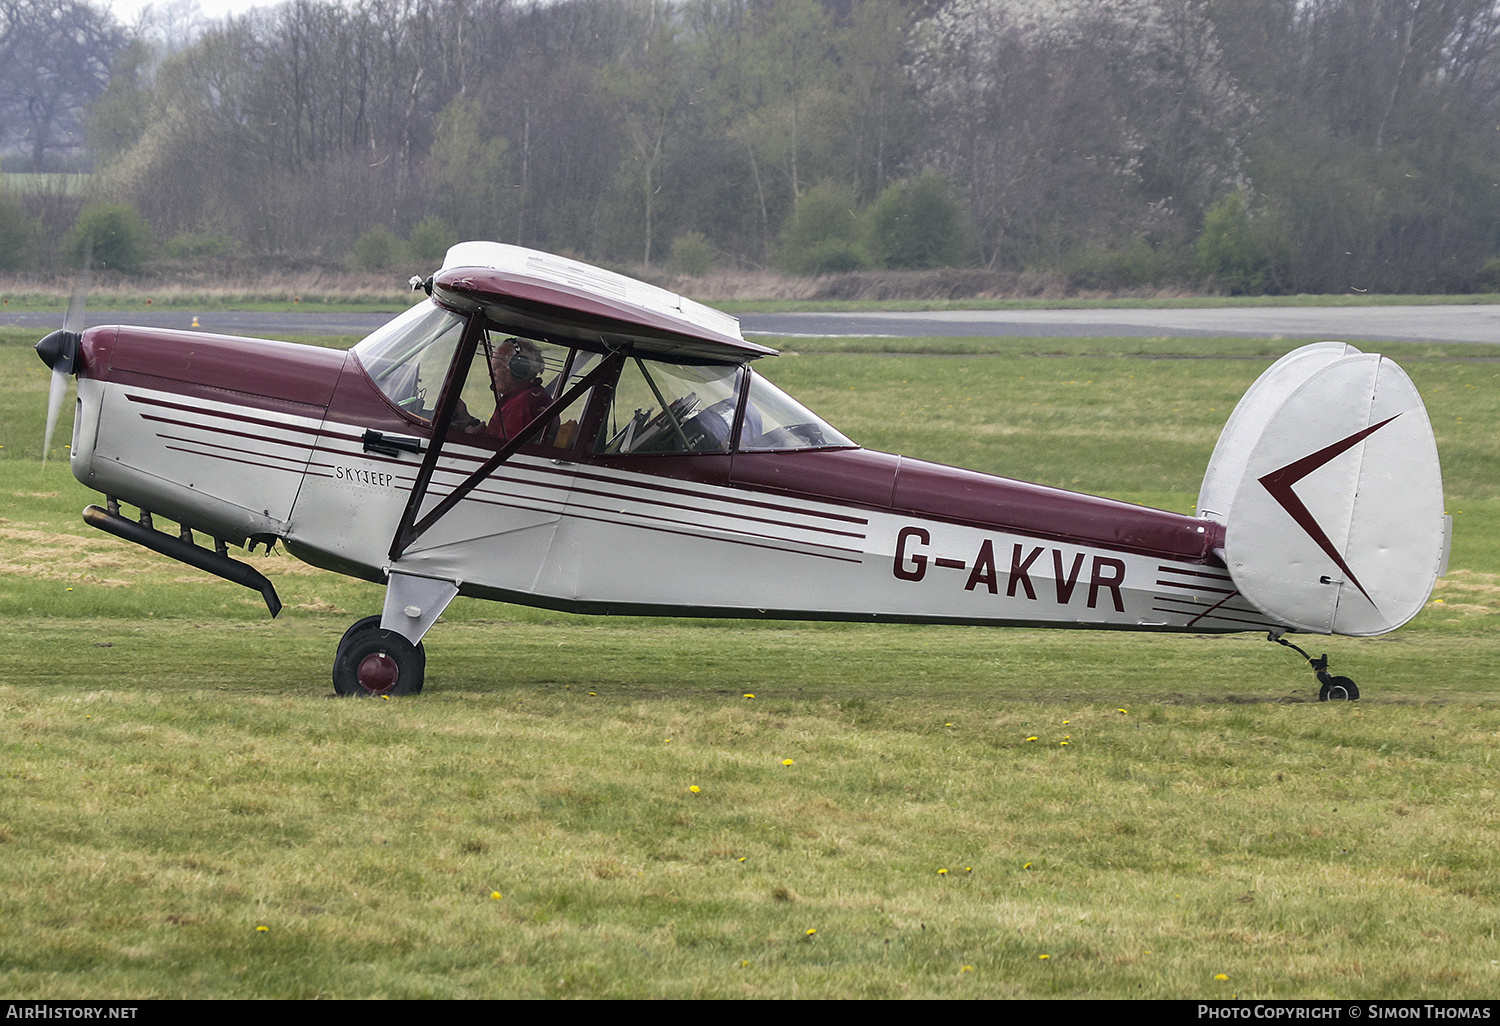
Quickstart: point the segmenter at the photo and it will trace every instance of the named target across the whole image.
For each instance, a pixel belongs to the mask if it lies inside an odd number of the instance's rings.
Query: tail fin
[[[1423,402],[1409,378],[1392,360],[1339,343],[1326,342],[1302,347],[1278,361],[1256,381],[1237,405],[1219,439],[1199,496],[1198,515],[1227,525],[1223,556],[1238,590],[1261,611],[1297,630],[1360,636],[1382,634],[1406,623],[1426,602],[1436,577],[1445,573],[1452,520],[1444,514],[1441,474],[1433,432]]]

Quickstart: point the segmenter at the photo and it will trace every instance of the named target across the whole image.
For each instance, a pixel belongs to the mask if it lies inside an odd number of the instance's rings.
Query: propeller
[[[73,375],[81,339],[90,272],[92,243],[91,239],[86,241],[82,271],[76,283],[65,315],[62,329],[47,334],[35,347],[40,358],[52,370],[43,451],[43,465],[44,469],[66,392],[69,377]]]

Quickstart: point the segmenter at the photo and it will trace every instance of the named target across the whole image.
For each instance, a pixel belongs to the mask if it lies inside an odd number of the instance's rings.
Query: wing
[[[449,249],[443,268],[431,280],[433,296],[458,311],[483,308],[488,318],[519,334],[603,352],[629,347],[638,355],[685,361],[744,362],[776,351],[744,340],[737,319],[660,288],[586,264],[516,246],[487,242],[464,242]]]

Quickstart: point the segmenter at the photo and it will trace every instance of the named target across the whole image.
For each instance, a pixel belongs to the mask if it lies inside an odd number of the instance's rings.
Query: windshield
[[[856,444],[759,374],[752,374],[747,407],[740,438],[739,451],[779,451],[809,448],[838,447],[851,447]]]
[[[407,413],[430,421],[455,350],[461,338],[465,321],[463,317],[433,303],[428,302],[416,305],[378,329],[355,346],[352,351],[375,383],[390,400]]]

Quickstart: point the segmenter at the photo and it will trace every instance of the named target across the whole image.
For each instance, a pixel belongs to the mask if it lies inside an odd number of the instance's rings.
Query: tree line
[[[390,263],[401,253],[428,262],[456,238],[492,238],[613,263],[700,272],[715,267],[776,267],[801,274],[875,267],[970,266],[1065,273],[1079,285],[1106,288],[1192,280],[1235,292],[1456,292],[1500,285],[1500,0],[430,0],[293,0],[187,34],[123,28],[83,0],[0,0],[0,139],[38,171],[75,149],[90,166],[89,214],[174,255]],[[26,244],[0,245],[0,261],[55,262],[66,201],[0,196],[0,236],[29,229]]]

